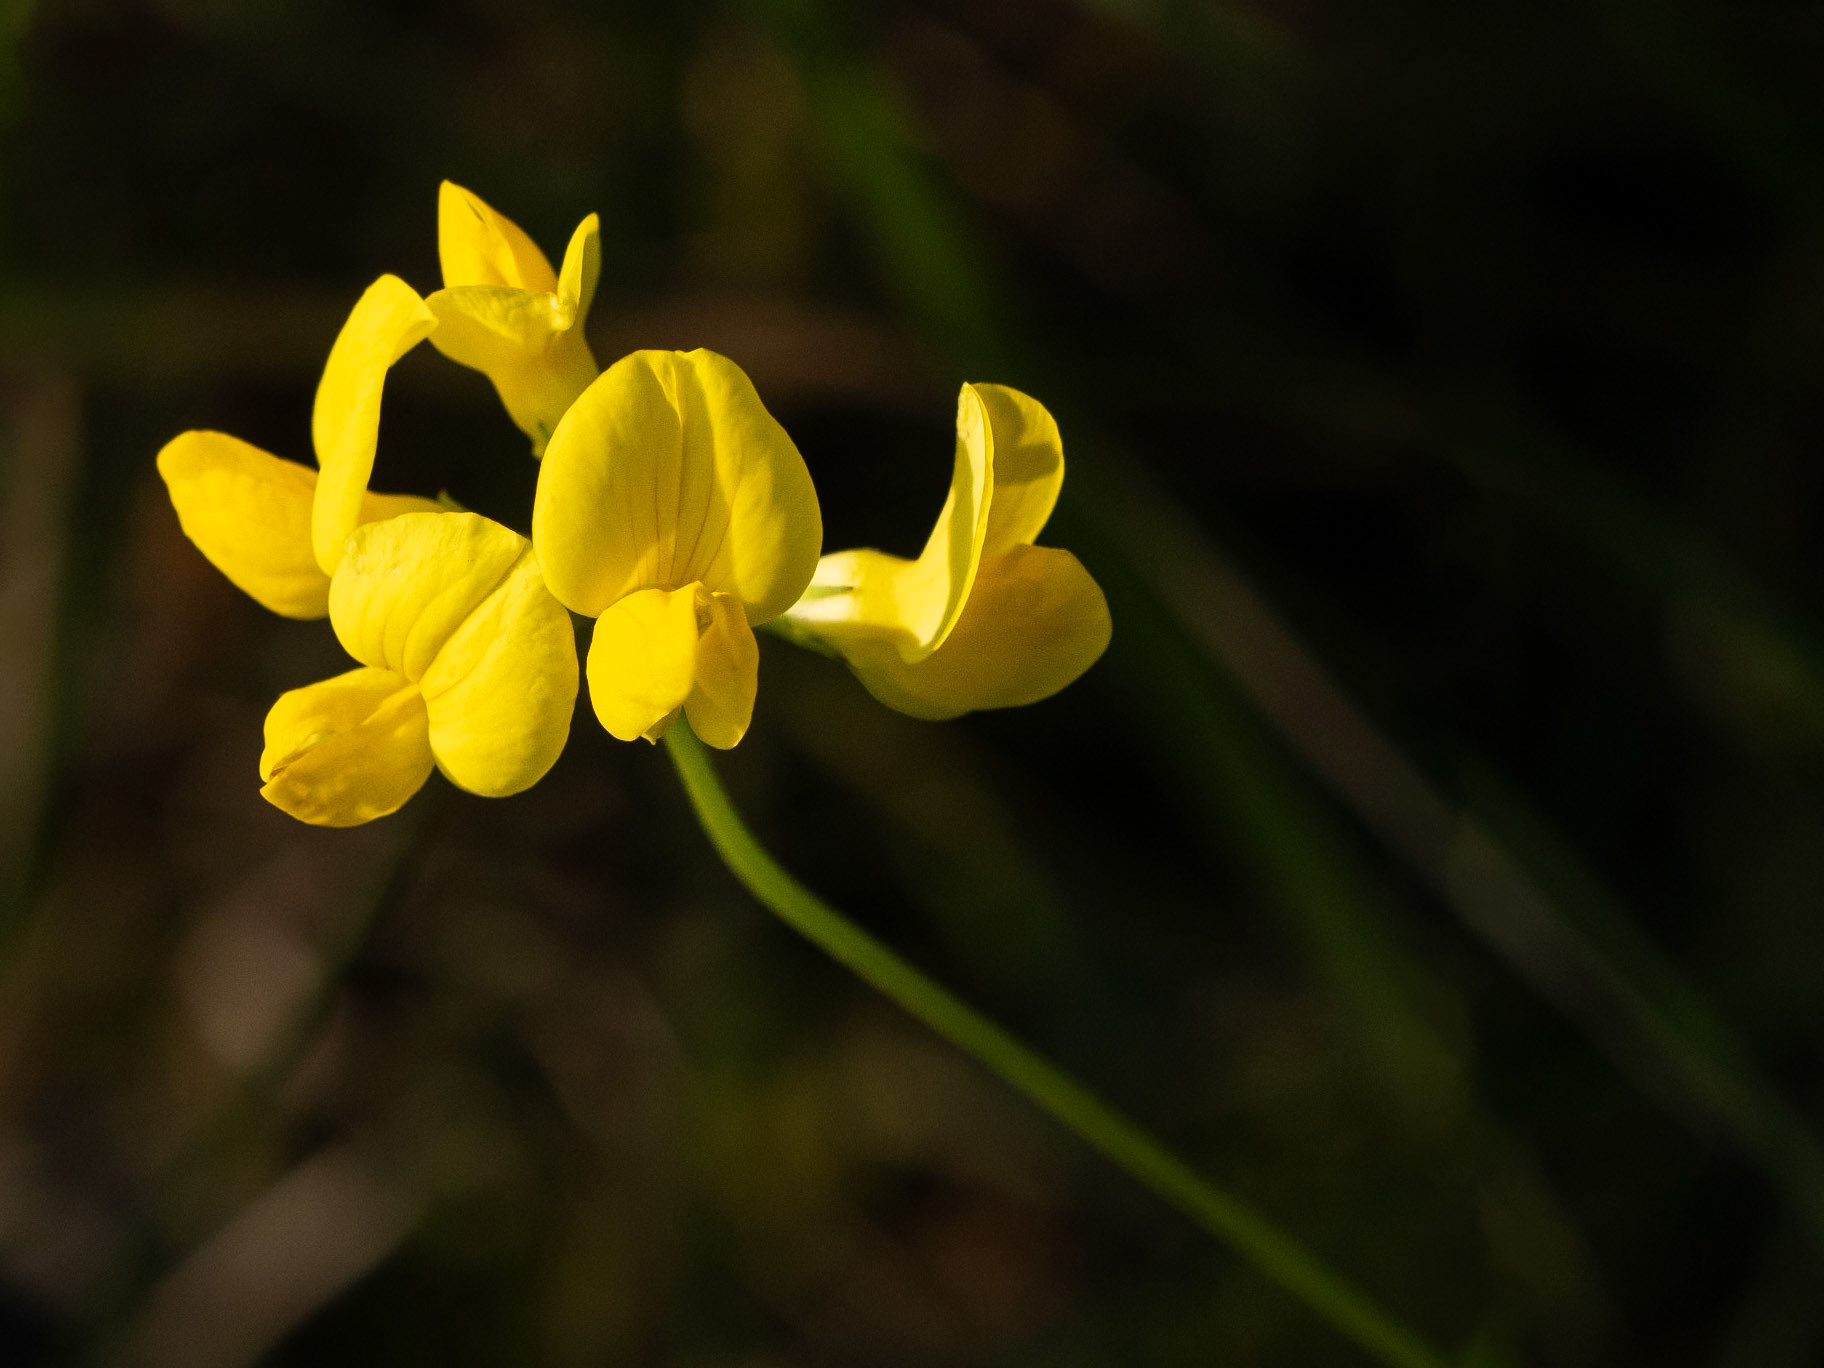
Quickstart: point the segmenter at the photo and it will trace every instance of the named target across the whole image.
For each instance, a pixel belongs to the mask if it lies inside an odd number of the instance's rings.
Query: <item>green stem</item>
[[[1389,1368],[1444,1368],[1445,1359],[1418,1336],[1249,1205],[1216,1187],[1154,1137],[1056,1066],[947,991],[803,887],[774,860],[744,824],[717,777],[704,746],[681,716],[666,734],[666,743],[691,803],[713,846],[743,885],[783,921],[1019,1091],[1170,1204],[1242,1254],[1341,1333]]]

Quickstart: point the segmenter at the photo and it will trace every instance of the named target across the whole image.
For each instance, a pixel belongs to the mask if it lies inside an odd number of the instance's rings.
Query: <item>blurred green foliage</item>
[[[259,721],[274,694],[339,667],[328,627],[278,622],[235,595],[181,538],[150,462],[178,430],[217,427],[302,460],[315,375],[345,309],[381,270],[433,287],[437,181],[469,185],[554,249],[589,210],[605,225],[595,351],[708,344],[746,366],[818,478],[829,543],[913,552],[946,488],[955,385],[991,379],[1032,391],[1057,414],[1073,465],[1049,539],[1074,548],[1108,589],[1117,628],[1108,657],[1070,691],[1036,707],[933,727],[882,711],[836,665],[767,640],[756,726],[722,771],[766,840],[803,881],[1084,1076],[1469,1364],[1807,1366],[1823,1355],[1824,656],[1824,406],[1824,11],[1777,2],[1470,6],[992,0],[591,6],[552,0],[52,0],[0,9],[0,1357],[0,1363],[1344,1364],[1361,1361],[1310,1315],[759,912],[713,860],[661,755],[608,741],[585,711],[560,766],[533,792],[496,804],[437,789],[375,828],[335,834],[296,827],[257,798]],[[390,385],[377,487],[437,491],[524,528],[536,471],[482,378],[414,353]]]

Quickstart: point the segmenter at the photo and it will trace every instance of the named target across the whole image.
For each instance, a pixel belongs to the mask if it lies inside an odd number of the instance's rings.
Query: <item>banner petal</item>
[[[725,357],[703,350],[687,353],[643,350],[611,365],[572,405],[548,445],[533,510],[533,538],[552,590],[569,608],[597,617],[626,595],[647,588],[675,589],[694,582],[740,599],[750,624],[764,621],[790,607],[809,583],[821,544],[821,520],[813,484],[795,445],[761,403],[745,373]]]

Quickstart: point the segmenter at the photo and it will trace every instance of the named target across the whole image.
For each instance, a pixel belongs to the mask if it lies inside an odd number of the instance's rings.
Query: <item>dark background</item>
[[[745,366],[817,477],[828,544],[915,552],[945,491],[957,384],[995,379],[1037,395],[1060,420],[1071,472],[1046,540],[1075,549],[1109,592],[1116,634],[1105,660],[1050,702],[936,726],[887,713],[833,664],[766,640],[755,726],[720,769],[760,833],[807,883],[1157,1130],[1466,1364],[1774,1367],[1824,1362],[1823,960],[1824,555],[1819,552],[1824,336],[1824,6],[1774,3],[1354,4],[1347,0],[609,5],[318,0],[48,0],[0,14],[0,654],[0,1358],[7,1364],[1349,1365],[1366,1361],[1305,1308],[766,916],[715,862],[660,751],[608,740],[583,707],[567,754],[537,789],[494,803],[433,783],[400,815],[350,833],[299,827],[257,797],[261,717],[276,693],[345,668],[327,625],[279,621],[237,593],[182,539],[151,460],[177,431],[209,426],[307,461],[310,399],[329,342],[360,289],[383,270],[434,289],[436,185],[449,176],[515,218],[555,257],[583,214],[601,213],[605,265],[589,331],[603,363],[636,347],[711,345]],[[376,488],[450,493],[524,530],[536,469],[484,380],[420,347],[391,379]]]

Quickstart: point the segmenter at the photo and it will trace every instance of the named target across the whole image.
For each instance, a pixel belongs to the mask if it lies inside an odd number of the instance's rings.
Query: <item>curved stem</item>
[[[713,846],[743,885],[782,920],[1034,1102],[1162,1198],[1234,1248],[1340,1332],[1389,1368],[1444,1368],[1445,1359],[1418,1336],[1249,1205],[1214,1185],[1149,1133],[1055,1065],[947,991],[803,887],[775,861],[747,828],[717,777],[703,745],[681,716],[665,735],[668,749],[695,811]]]

